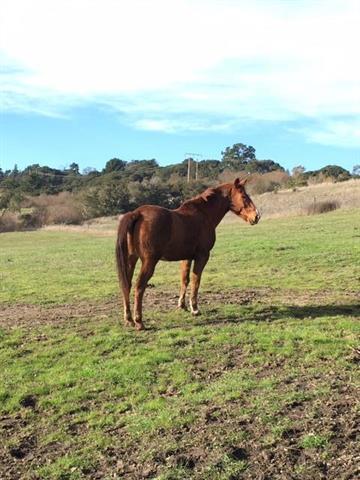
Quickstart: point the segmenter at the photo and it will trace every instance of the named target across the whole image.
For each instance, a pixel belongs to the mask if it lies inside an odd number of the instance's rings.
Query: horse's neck
[[[204,210],[207,210],[207,215],[214,227],[216,228],[230,208],[230,203],[228,195],[228,192],[223,189],[217,189],[216,195],[216,199],[210,201],[204,205]]]
[[[207,220],[215,229],[221,221],[225,215],[230,209],[230,201],[229,196],[231,185],[229,184],[224,184],[214,189],[214,198],[212,198],[210,194],[207,199],[197,197],[182,204],[177,210],[181,214],[190,214],[191,216],[199,214],[205,215]]]

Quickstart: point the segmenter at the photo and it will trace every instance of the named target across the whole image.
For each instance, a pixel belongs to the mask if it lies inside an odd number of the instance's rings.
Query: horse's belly
[[[194,258],[194,252],[190,250],[186,249],[170,249],[165,251],[164,250],[161,260],[170,261],[189,260]]]
[[[190,260],[195,258],[197,250],[202,243],[202,235],[201,226],[198,220],[174,213],[172,221],[171,237],[163,252],[162,259],[169,261]]]

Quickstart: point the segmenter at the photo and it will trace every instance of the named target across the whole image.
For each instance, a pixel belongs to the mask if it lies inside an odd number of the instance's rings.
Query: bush
[[[50,206],[46,209],[44,223],[47,224],[80,224],[84,219],[83,215],[79,207],[75,205],[61,205],[57,206]]]
[[[125,212],[131,209],[130,207],[129,192],[126,184],[113,181],[108,183],[89,188],[82,193],[80,198],[84,209],[84,214],[86,218],[92,218],[96,217],[114,215]]]
[[[35,228],[50,224],[80,224],[84,219],[83,209],[77,198],[72,194],[68,192],[62,192],[56,195],[47,195],[43,194],[38,197],[33,197],[28,200],[28,205],[33,208],[32,212],[21,216],[24,223],[25,228]]]
[[[26,213],[19,216],[19,219],[21,223],[21,229],[31,229],[38,228],[42,227],[45,223],[45,212],[44,210],[40,211],[40,209],[35,209],[30,213]]]
[[[260,194],[268,192],[275,192],[281,188],[283,188],[288,185],[289,179],[289,175],[282,171],[274,171],[262,175],[256,174],[251,175],[249,185],[249,193],[256,194]]]
[[[328,200],[329,201],[324,201],[318,202],[314,201],[314,203],[308,206],[305,212],[309,215],[313,215],[317,214],[326,213],[337,209],[341,206],[340,205],[338,201],[334,201]]]
[[[4,232],[40,228],[45,225],[54,224],[80,224],[84,219],[83,209],[77,198],[73,195],[67,192],[63,192],[57,195],[49,195],[43,194],[37,197],[28,197],[26,200],[26,212],[21,214],[15,214],[14,212],[6,211],[0,216],[0,232]]]
[[[0,216],[0,233],[16,231],[20,229],[20,223],[17,215],[11,212],[5,212],[4,214]]]

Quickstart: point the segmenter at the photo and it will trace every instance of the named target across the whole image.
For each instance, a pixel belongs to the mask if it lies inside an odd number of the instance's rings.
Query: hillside
[[[259,195],[251,195],[254,202],[262,214],[262,219],[281,217],[289,217],[303,215],[307,215],[307,208],[313,204],[315,199],[316,202],[321,202],[334,201],[338,202],[340,209],[347,209],[360,208],[360,179],[355,179],[344,182],[336,183],[325,183],[313,185],[306,187],[300,187],[293,190],[281,190],[277,192],[269,192]],[[117,225],[118,220],[118,216],[108,216],[91,219],[87,221],[82,225],[51,225],[44,227],[46,230],[63,231],[86,232],[103,236],[113,235]],[[235,222],[240,221],[234,214],[228,213],[225,217],[222,223]]]
[[[306,214],[307,208],[315,203],[326,202],[338,202],[340,208],[348,209],[353,208],[360,208],[360,179],[353,179],[345,182],[335,183],[327,182],[308,186],[298,187],[295,189],[280,190],[276,192],[267,192],[261,195],[254,195],[253,198],[257,206],[261,211],[264,217],[288,216],[301,215]]]

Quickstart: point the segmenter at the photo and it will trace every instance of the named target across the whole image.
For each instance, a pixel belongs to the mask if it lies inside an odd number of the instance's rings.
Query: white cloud
[[[207,118],[198,120],[190,119],[182,119],[178,120],[174,119],[168,120],[164,120],[145,118],[140,120],[136,120],[133,124],[135,128],[151,131],[159,131],[169,133],[175,133],[183,132],[188,130],[202,132],[202,131],[211,132],[216,132],[229,130],[232,126],[230,122],[220,122],[212,121]]]
[[[299,132],[303,134],[309,142],[332,146],[353,147],[355,148],[360,147],[360,118],[354,118],[354,119],[345,121],[343,120],[324,121],[323,123],[312,128],[308,127],[296,130],[294,129],[295,132]]]
[[[356,0],[293,1],[191,0],[64,0],[60,1],[38,0],[1,0],[1,50],[5,72],[2,76],[2,109],[34,112],[50,115],[63,114],[73,106],[91,102],[108,106],[124,114],[129,122],[137,128],[166,131],[231,128],[239,122],[250,120],[286,121],[306,117],[317,120],[319,124],[318,134],[305,135],[312,141],[322,143],[333,134],[331,125],[342,125],[350,139],[357,138],[356,118],[360,116],[360,67],[357,59],[360,40],[360,2]],[[337,117],[350,117],[350,122],[331,120]]]

